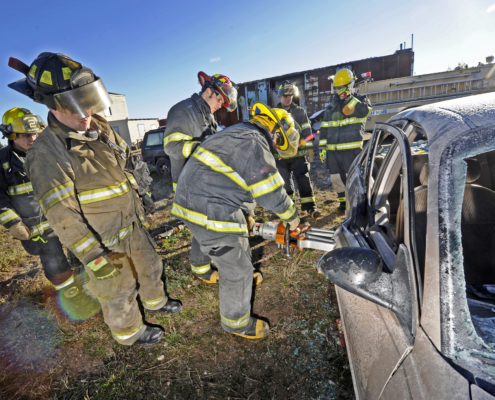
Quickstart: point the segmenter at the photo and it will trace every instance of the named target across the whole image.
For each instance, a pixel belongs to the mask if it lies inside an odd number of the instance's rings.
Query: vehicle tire
[[[170,175],[170,160],[168,159],[163,158],[159,158],[156,162],[155,166],[156,170],[160,175],[165,176]]]

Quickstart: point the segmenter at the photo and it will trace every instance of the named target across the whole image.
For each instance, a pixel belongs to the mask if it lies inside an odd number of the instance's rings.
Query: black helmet
[[[61,107],[82,115],[84,110],[92,109],[94,113],[102,110],[110,105],[110,99],[100,79],[90,69],[75,61],[63,54],[57,53],[45,52],[38,55],[30,67],[15,58],[9,59],[9,66],[25,74],[25,78],[7,85],[11,88],[29,97],[35,101],[54,109]]]
[[[290,81],[286,80],[279,85],[278,92],[278,96],[291,96],[298,97],[299,93],[299,91],[296,85]]]

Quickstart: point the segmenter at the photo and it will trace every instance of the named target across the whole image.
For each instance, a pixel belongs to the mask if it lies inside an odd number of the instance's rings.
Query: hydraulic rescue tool
[[[273,221],[262,223],[255,223],[253,230],[254,236],[260,236],[268,240],[274,240],[277,244],[277,246],[285,251],[286,256],[290,257],[290,248],[303,249],[312,249],[325,251],[327,252],[333,250],[335,246],[334,235],[334,231],[310,227],[307,225],[300,225],[298,230],[294,230],[290,232],[285,223]]]

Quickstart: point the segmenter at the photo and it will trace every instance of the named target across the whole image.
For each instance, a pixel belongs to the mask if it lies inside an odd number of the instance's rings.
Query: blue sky
[[[62,52],[93,69],[102,79],[109,91],[125,94],[131,118],[164,117],[172,105],[198,91],[197,72],[201,69],[210,74],[224,73],[237,83],[365,58],[393,54],[404,41],[409,48],[414,33],[415,74],[435,72],[453,68],[460,62],[475,65],[489,55],[495,55],[495,0],[438,0],[346,2],[305,0],[230,2],[211,1],[121,0],[50,1],[26,0],[19,6],[11,6],[16,17],[4,17],[0,26],[0,113],[16,106],[26,107],[46,118],[46,108],[13,91],[7,84],[21,78],[21,74],[7,67],[8,58],[13,55],[29,65],[41,51]]]

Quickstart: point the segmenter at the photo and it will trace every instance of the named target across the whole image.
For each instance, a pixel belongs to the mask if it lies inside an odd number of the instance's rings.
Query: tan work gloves
[[[19,221],[8,228],[9,233],[16,239],[21,240],[28,240],[30,237],[30,231],[28,227],[21,221]]]
[[[292,231],[298,228],[298,227],[300,223],[300,219],[301,218],[297,217],[296,218],[288,222],[289,230]]]

